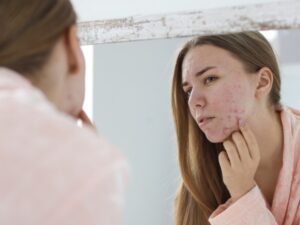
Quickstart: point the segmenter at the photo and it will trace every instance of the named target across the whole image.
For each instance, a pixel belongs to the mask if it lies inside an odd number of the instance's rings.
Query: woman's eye
[[[187,98],[189,98],[191,95],[192,90],[186,90],[188,91],[184,91]]]
[[[191,92],[193,91],[190,90],[188,91],[187,92],[187,96],[190,97],[191,96]]]
[[[208,84],[218,79],[216,76],[207,76],[209,77],[205,78],[204,83],[207,84]]]

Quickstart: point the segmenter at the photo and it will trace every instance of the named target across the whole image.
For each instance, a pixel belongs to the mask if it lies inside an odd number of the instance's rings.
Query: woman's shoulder
[[[293,114],[295,118],[300,119],[300,110],[292,107],[287,107],[287,110],[291,111],[289,112]]]
[[[42,93],[23,78],[9,70],[0,69],[0,156],[0,196],[5,202],[3,210],[7,212],[0,221],[10,220],[17,215],[22,215],[25,211],[36,212],[26,216],[26,221],[43,221],[43,215],[52,215],[51,219],[59,219],[56,221],[67,221],[71,218],[80,220],[85,216],[85,222],[99,217],[91,218],[91,213],[101,211],[105,212],[100,221],[120,220],[119,212],[121,212],[123,200],[123,194],[128,178],[128,164],[120,152],[104,138],[88,128],[78,127],[75,120],[71,117],[58,111],[46,98]],[[113,219],[110,215],[114,214]],[[30,224],[39,224],[33,222]],[[68,224],[63,222],[59,224]]]
[[[295,125],[300,126],[300,110],[289,106],[282,106],[281,110],[282,116],[283,123],[284,122],[288,122],[295,126]]]
[[[16,73],[10,70],[4,68],[0,68],[0,124],[1,122],[0,133],[1,141],[0,143],[1,149],[22,148],[26,147],[26,151],[36,151],[40,149],[44,150],[65,152],[69,150],[73,152],[72,154],[78,154],[93,155],[94,158],[97,158],[97,154],[101,154],[103,159],[105,151],[110,153],[115,152],[114,147],[103,138],[98,136],[94,132],[87,128],[82,128],[78,127],[75,120],[71,117],[58,111],[47,99],[42,92],[31,85],[25,78],[21,77]]]
[[[285,106],[283,109],[282,114],[282,119],[284,130],[285,135],[287,139],[287,143],[290,143],[290,147],[294,146],[293,147],[295,150],[295,162],[299,161],[300,163],[300,110],[290,107]]]
[[[11,174],[9,180],[3,179],[0,183],[0,195],[2,184],[12,182],[17,185],[21,185],[20,174],[24,177],[37,177],[40,175],[48,179],[48,183],[52,185],[65,185],[63,190],[67,192],[71,186],[82,185],[85,183],[94,182],[94,185],[83,191],[89,191],[100,185],[99,191],[103,189],[106,182],[110,183],[112,188],[116,188],[117,178],[120,182],[126,179],[128,168],[127,163],[120,151],[103,137],[98,135],[94,131],[87,127],[79,127],[76,122],[72,117],[58,111],[46,98],[39,90],[34,88],[25,81],[19,80],[22,84],[10,83],[12,79],[5,79],[6,86],[3,81],[1,88],[1,70],[0,72],[0,152],[1,156],[0,165],[0,176],[5,178],[5,174]],[[36,193],[30,193],[31,196]],[[49,192],[53,192],[52,188]]]

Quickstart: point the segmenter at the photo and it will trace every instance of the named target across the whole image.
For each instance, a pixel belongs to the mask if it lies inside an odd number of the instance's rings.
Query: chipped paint
[[[86,22],[82,22],[78,24],[79,32],[79,38],[82,45],[91,45],[105,43],[126,42],[142,40],[172,38],[198,35],[236,32],[250,30],[288,29],[300,28],[300,0],[294,0],[288,1],[285,0],[277,2],[222,8],[199,11],[182,12],[159,15],[137,16],[124,18]]]

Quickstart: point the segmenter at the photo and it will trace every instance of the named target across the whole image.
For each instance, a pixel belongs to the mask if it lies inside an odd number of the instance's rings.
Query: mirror
[[[235,7],[237,6],[218,8],[199,11],[188,11],[176,13],[162,14],[143,16],[134,16],[117,19],[98,20],[79,23],[79,37],[83,45],[136,41],[144,40],[173,38],[207,34],[235,32],[249,30],[291,29],[300,27],[300,16],[298,12],[300,5],[300,1],[294,0],[288,2],[284,1],[250,5]]]
[[[179,178],[179,174],[176,159],[176,141],[171,113],[170,96],[170,85],[173,62],[175,58],[177,48],[186,41],[186,38],[157,40],[123,43],[96,45],[94,49],[94,119],[98,128],[110,141],[118,146],[128,159],[131,166],[131,179],[126,197],[125,220],[125,225],[152,224],[172,224],[172,207],[174,196]],[[300,30],[283,30],[279,31],[268,31],[267,35],[275,48],[280,62],[282,77],[282,102],[296,108],[300,108],[298,89],[300,82],[300,58],[299,51],[294,48],[300,38]]]
[[[278,0],[223,0],[208,1],[204,2],[202,1],[188,0],[184,1],[176,0],[172,1],[172,3],[168,0],[154,0],[150,1],[146,0],[130,0],[124,1],[112,0],[108,2],[103,0],[88,0],[84,1],[78,0],[71,0],[78,14],[80,22],[94,21],[101,20],[109,20],[111,19],[128,17],[137,15],[141,16],[171,13],[175,13],[185,11],[206,10],[219,8],[224,7],[246,6],[248,5],[268,3],[277,3]]]
[[[144,23],[138,31],[135,23],[140,18],[84,22],[80,23],[81,29],[80,37],[83,44],[99,44],[94,46],[94,71],[93,86],[94,120],[101,133],[121,150],[128,159],[131,166],[131,177],[126,197],[124,225],[154,225],[172,224],[172,207],[175,193],[179,179],[179,173],[176,158],[176,141],[172,119],[170,101],[170,84],[173,64],[176,54],[176,50],[187,40],[186,36],[208,33],[232,32],[244,30],[260,30],[289,28],[285,30],[273,30],[265,33],[278,54],[282,77],[282,102],[296,108],[300,108],[300,102],[297,98],[297,92],[300,81],[300,57],[299,52],[296,48],[300,39],[300,30],[294,29],[300,27],[300,20],[297,12],[300,8],[300,4],[294,0],[294,4],[274,3],[267,3],[260,7],[263,17],[257,14],[251,14],[258,9],[255,5],[227,8],[224,16],[224,9],[212,9],[202,12],[202,18],[194,18],[194,24],[185,20],[175,32],[166,32],[181,19],[182,14],[164,15],[165,18],[174,18],[174,20],[158,28],[153,25],[147,26],[158,17],[149,16],[148,23]],[[210,15],[217,15],[215,20],[210,19]],[[217,21],[218,26],[213,25]],[[146,21],[147,16],[142,19]],[[184,15],[192,15],[188,13]]]

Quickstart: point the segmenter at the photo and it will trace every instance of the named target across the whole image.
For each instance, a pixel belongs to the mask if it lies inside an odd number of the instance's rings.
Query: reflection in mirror
[[[173,214],[172,210],[175,192],[179,181],[179,175],[176,157],[176,141],[171,113],[170,96],[170,88],[173,64],[176,56],[176,50],[189,38],[174,39],[107,44],[94,46],[94,119],[97,126],[102,133],[124,152],[128,159],[131,166],[131,179],[128,190],[125,211],[125,225],[164,225],[173,223]],[[297,48],[300,37],[300,30],[281,30],[262,32],[272,44],[278,56],[282,79],[282,103],[300,109],[300,102],[297,96],[297,89],[300,83],[299,73],[300,69],[300,52]]]

